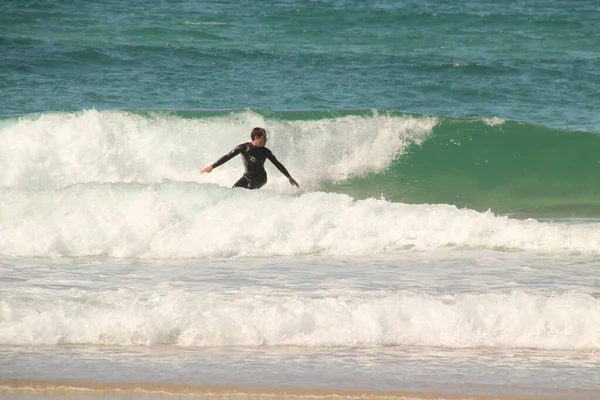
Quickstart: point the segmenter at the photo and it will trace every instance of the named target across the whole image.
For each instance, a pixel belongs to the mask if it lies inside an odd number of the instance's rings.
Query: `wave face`
[[[239,143],[248,140],[249,126],[266,126],[269,131],[269,146],[301,184],[303,190],[345,193],[356,199],[383,198],[393,202],[416,204],[449,204],[482,212],[487,211],[519,218],[596,217],[600,214],[600,182],[597,178],[597,156],[600,152],[600,137],[594,134],[560,131],[519,122],[482,118],[456,119],[409,115],[395,112],[358,111],[320,112],[177,112],[163,113],[90,110],[72,114],[60,113],[36,115],[0,121],[0,185],[7,189],[30,191],[62,189],[82,183],[129,183],[152,184],[165,181],[211,183],[229,187],[242,173],[241,161],[234,159],[206,176],[198,172]],[[282,175],[268,163],[270,181],[266,188],[281,193],[291,193],[292,189]]]
[[[375,174],[353,177],[343,182],[325,185],[326,190],[343,191],[359,198],[382,195],[391,200],[412,203],[444,203],[482,211],[490,209],[494,212],[519,217],[596,217],[600,215],[600,182],[597,175],[600,137],[594,134],[553,130],[540,126],[498,119],[440,119],[425,142],[413,144],[394,160],[388,168]]]
[[[450,348],[475,348],[480,347],[600,350],[600,300],[589,295],[569,293],[548,297],[527,293],[447,295],[443,297],[412,293],[327,297],[284,296],[236,294],[232,296],[214,293],[199,294],[177,290],[166,292],[142,292],[138,289],[101,292],[72,289],[58,300],[48,301],[35,294],[24,299],[7,298],[0,301],[0,345],[27,345],[83,344],[128,346],[143,345],[167,345],[211,347],[240,345],[255,346],[340,346],[373,345],[436,346]]]

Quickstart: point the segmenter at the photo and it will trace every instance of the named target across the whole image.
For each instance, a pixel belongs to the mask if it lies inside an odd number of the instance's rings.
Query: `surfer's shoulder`
[[[238,145],[237,145],[235,149],[241,152],[246,152],[251,147],[251,143],[249,142],[244,142],[246,143],[242,143]]]

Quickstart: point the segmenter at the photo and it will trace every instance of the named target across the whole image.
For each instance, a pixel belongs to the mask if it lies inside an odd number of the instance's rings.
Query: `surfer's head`
[[[259,147],[264,147],[266,143],[267,139],[266,129],[260,127],[256,127],[251,131],[251,135],[252,143],[253,145]]]

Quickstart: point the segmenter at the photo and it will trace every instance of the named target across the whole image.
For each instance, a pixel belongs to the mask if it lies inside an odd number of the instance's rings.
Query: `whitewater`
[[[443,161],[431,146],[451,149],[441,157],[465,157],[470,151],[466,143],[481,140],[471,129],[491,129],[484,140],[512,140],[515,123],[496,118],[456,120],[394,112],[268,113],[250,110],[199,113],[87,110],[74,113],[47,113],[4,119],[0,131],[0,248],[2,279],[0,306],[0,356],[6,361],[0,369],[0,388],[15,395],[34,394],[120,393],[206,396],[213,393],[229,396],[234,390],[276,397],[281,389],[303,396],[331,392],[331,378],[346,396],[383,393],[393,397],[427,398],[432,390],[451,396],[486,394],[511,397],[523,392],[539,396],[556,392],[568,399],[574,386],[587,398],[595,397],[597,352],[600,347],[600,305],[595,274],[600,243],[600,219],[515,217],[488,209],[478,210],[447,203],[403,202],[388,194],[405,187],[395,179],[413,179],[424,171],[407,168],[420,157],[431,157],[425,164]],[[198,171],[248,138],[252,126],[266,126],[271,149],[302,186],[298,191],[269,163],[269,183],[259,191],[229,188],[242,172],[242,162],[236,158],[207,175]],[[470,135],[448,142],[444,133],[458,123]],[[193,372],[204,363],[213,367],[178,377],[160,364]],[[471,377],[466,384],[454,381],[455,370]],[[139,359],[147,359],[154,368],[140,370]],[[561,373],[583,377],[563,382]],[[37,364],[47,366],[33,375],[28,372]],[[535,373],[514,375],[523,368]],[[427,375],[426,390],[419,382]]]
[[[4,345],[21,346],[91,345],[112,346],[173,346],[211,349],[238,346],[258,346],[262,348],[289,346],[305,348],[363,346],[435,347],[449,349],[528,349],[597,351],[600,347],[600,303],[595,292],[588,290],[578,268],[565,275],[571,279],[563,293],[552,292],[549,285],[557,269],[545,271],[534,263],[530,269],[510,268],[514,281],[505,281],[498,267],[510,261],[483,251],[477,255],[487,260],[483,265],[467,265],[461,262],[426,263],[422,256],[402,256],[402,268],[387,259],[369,257],[360,259],[370,270],[366,271],[342,258],[291,260],[240,260],[234,263],[215,261],[196,263],[145,263],[111,261],[59,262],[51,266],[45,261],[29,264],[28,295],[7,286],[0,304],[3,320],[0,330],[0,340]],[[490,278],[480,281],[478,291],[463,287],[465,278],[443,270],[463,264],[467,273],[486,273]],[[5,262],[3,266],[4,279],[19,281],[21,263]],[[422,282],[409,285],[393,282],[409,274]],[[270,271],[260,263],[279,265],[277,272]],[[443,288],[434,284],[441,275],[447,282]],[[541,282],[533,288],[527,282],[537,279]]]
[[[590,0],[456,1],[359,1],[355,0],[242,2],[162,2],[101,0],[93,2],[0,2],[0,397],[21,400],[63,399],[67,397],[106,399],[179,398],[218,399],[408,399],[595,400],[600,398],[600,182],[598,178],[600,50],[599,8]],[[301,186],[296,188],[267,160],[268,183],[259,190],[231,189],[244,171],[239,156],[205,175],[199,172],[249,137],[254,126],[268,131],[268,147]]]
[[[201,179],[199,170],[241,142],[250,141],[249,126],[269,126],[269,146],[275,153],[285,157],[287,164],[304,183],[303,187],[310,188],[322,181],[331,180],[335,181],[372,172],[381,172],[411,143],[418,143],[428,136],[436,122],[435,118],[394,117],[373,112],[368,116],[350,116],[308,120],[287,120],[270,119],[251,110],[227,113],[221,116],[198,118],[187,118],[167,113],[148,113],[144,115],[130,112],[89,110],[76,113],[54,113],[2,120],[2,143],[0,149],[2,168],[1,182],[4,187],[27,188],[62,187],[76,183],[95,182],[132,182],[147,183],[165,180],[211,182],[229,186],[231,180],[240,177],[239,163],[231,162]],[[276,175],[271,177],[276,189],[281,190],[280,180]]]

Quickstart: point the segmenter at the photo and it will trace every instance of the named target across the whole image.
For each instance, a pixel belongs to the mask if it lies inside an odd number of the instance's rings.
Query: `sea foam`
[[[151,114],[143,115],[120,111],[102,111],[90,110],[73,114],[63,113],[47,114],[3,122],[0,128],[0,186],[37,189],[58,188],[79,183],[133,182],[154,183],[164,179],[215,183],[229,187],[244,173],[240,159],[233,160],[209,174],[201,175],[200,170],[228,152],[238,144],[249,141],[250,130],[256,126],[265,126],[269,134],[268,146],[304,188],[313,187],[323,181],[335,181],[372,172],[377,173],[388,167],[392,161],[403,153],[409,144],[418,143],[427,138],[437,121],[433,118],[397,117],[382,115],[334,117],[316,120],[287,121],[267,118],[251,111],[233,113],[217,117],[189,118],[165,114]],[[288,182],[268,161],[266,166],[270,176],[269,187],[283,191],[291,191]]]
[[[0,255],[7,257],[97,256],[169,259],[204,257],[265,256],[315,254],[366,254],[408,249],[420,251],[443,247],[597,253],[600,249],[600,230],[595,222],[579,224],[540,222],[533,220],[522,221],[447,205],[411,205],[376,199],[356,200],[346,195],[320,192],[310,192],[297,195],[283,194],[268,190],[252,191],[225,188],[215,184],[164,182],[159,184],[122,183],[114,184],[78,184],[59,190],[38,190],[0,189]]]
[[[548,297],[518,291],[504,294],[467,294],[442,297],[410,292],[367,294],[338,297],[320,297],[253,295],[241,292],[233,295],[210,293],[197,294],[180,290],[141,292],[137,289],[102,292],[92,292],[72,289],[59,298],[52,301],[41,296],[28,296],[26,301],[17,297],[0,299],[0,345],[19,345],[92,344],[97,345],[145,345],[152,346],[169,345],[209,347],[246,345],[251,346],[346,346],[367,345],[434,346],[454,348],[492,347],[497,348],[600,349],[600,301],[588,295],[571,293]]]

